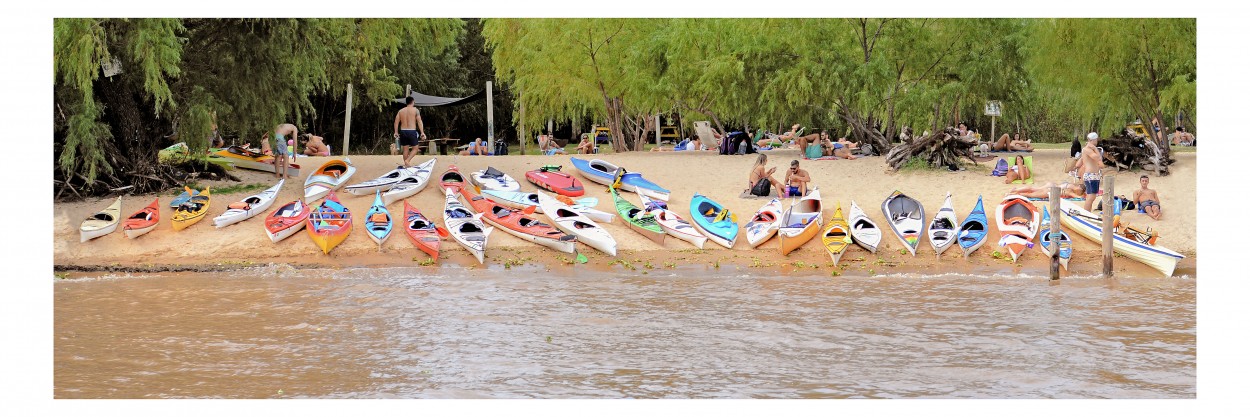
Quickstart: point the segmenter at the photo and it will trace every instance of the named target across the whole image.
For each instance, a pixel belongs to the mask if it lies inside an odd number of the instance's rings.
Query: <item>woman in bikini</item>
[[[1007,173],[1005,183],[1009,184],[1016,180],[1026,180],[1031,178],[1031,173],[1026,165],[1025,165],[1023,156],[1017,155],[1015,158],[1015,164],[1011,167]]]
[[[766,197],[770,195],[770,186],[774,187],[777,191],[779,195],[784,195],[782,183],[772,177],[772,174],[776,171],[776,167],[766,169],[767,158],[767,154],[759,154],[755,163],[750,172],[748,185],[750,194],[762,197]]]

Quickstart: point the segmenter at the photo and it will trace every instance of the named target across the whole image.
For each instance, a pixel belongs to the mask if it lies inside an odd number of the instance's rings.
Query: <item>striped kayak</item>
[[[876,225],[856,203],[852,200],[851,205],[849,222],[851,229],[851,234],[854,242],[874,254],[881,243],[882,237],[881,229]]]
[[[482,190],[482,195],[488,199],[504,206],[518,210],[523,210],[528,207],[534,207],[536,213],[544,213],[543,209],[539,204],[539,194],[526,192],[504,191]],[[598,204],[599,199],[592,197],[586,197],[571,201],[568,197],[558,196],[555,199],[571,207],[575,211],[593,220],[600,222],[611,222],[615,216],[610,213],[591,208]]]
[[[699,232],[688,222],[669,209],[667,203],[662,200],[654,200],[648,197],[644,194],[639,194],[643,209],[649,214],[654,216],[657,222],[667,235],[689,242],[698,248],[702,249],[708,238]]]
[[[592,220],[576,211],[569,205],[545,194],[539,194],[539,203],[547,217],[549,217],[557,228],[569,234],[576,236],[578,241],[603,252],[615,257],[617,250],[617,242],[608,232]]]
[[[934,249],[938,257],[955,242],[956,231],[956,227],[959,223],[952,204],[952,195],[948,192],[943,204],[928,227],[928,234],[931,245]]]
[[[624,169],[615,165],[599,159],[587,160],[571,157],[574,167],[586,178],[592,181],[611,186],[616,180],[615,174],[618,169],[624,171]],[[626,171],[620,181],[619,188],[628,191],[647,195],[651,198],[668,201],[670,196],[670,191],[654,183],[643,178],[640,174]]]
[[[213,223],[216,228],[221,228],[247,219],[264,212],[273,204],[279,191],[284,184],[285,178],[273,186],[258,194],[247,197],[240,201],[230,204],[227,211],[213,219]]]
[[[488,238],[493,229],[484,225],[481,220],[482,215],[473,213],[457,200],[459,185],[454,188],[444,188],[445,198],[444,223],[454,240],[465,248],[478,260],[480,264],[484,263],[484,256]]]
[[[703,195],[696,193],[692,198],[690,205],[691,213],[696,228],[706,235],[714,242],[728,248],[732,248],[739,233],[739,227],[736,221],[736,216],[726,208]]]
[[[1127,237],[1119,233],[1114,233],[1112,249],[1128,258],[1141,262],[1161,272],[1166,276],[1171,276],[1174,272],[1176,264],[1186,256],[1161,246],[1148,244]],[[1075,233],[1100,244],[1102,240],[1102,222],[1101,217],[1084,210],[1080,205],[1065,199],[1060,201],[1063,214],[1059,216],[1062,225]]]
[[[121,206],[121,197],[118,197],[110,206],[86,218],[80,225],[80,242],[85,242],[92,239],[112,233],[117,227],[120,222]]]
[[[152,203],[133,214],[123,222],[123,230],[127,238],[134,239],[155,229],[159,222],[159,197],[152,202]]]
[[[332,191],[340,188],[353,176],[357,169],[348,159],[333,159],[326,162],[311,174],[307,178],[305,182],[305,201],[314,201],[325,196]]]
[[[657,243],[663,244],[665,233],[653,215],[647,213],[642,209],[622,198],[615,187],[610,187],[609,190],[613,198],[618,214],[625,222],[628,227],[633,230]]]
[[[846,219],[843,217],[842,210],[839,204],[828,224],[825,228],[822,235],[822,243],[829,253],[834,264],[838,263],[842,255],[851,244],[853,240],[849,232],[850,227]]]
[[[436,157],[414,167],[410,168],[409,175],[402,177],[389,189],[382,194],[383,205],[388,205],[394,202],[417,194],[427,187],[433,169],[436,164]]]
[[[406,201],[404,201],[405,225],[406,233],[416,248],[432,257],[434,261],[438,260],[441,241],[437,226]]]
[[[272,242],[276,243],[286,238],[305,227],[309,211],[309,208],[302,199],[290,202],[280,207],[269,214],[265,220],[265,226],[266,232]]]
[[[208,211],[211,201],[211,190],[207,186],[206,188],[175,209],[172,219],[173,227],[175,231],[184,229],[196,223],[204,218]]]
[[[375,190],[375,201],[367,213],[364,222],[366,231],[371,239],[379,245],[379,249],[390,236],[394,223],[391,215],[382,201],[381,190]]]
[[[359,183],[343,187],[344,190],[354,195],[362,196],[374,191],[387,191],[397,184],[399,180],[415,173],[418,168],[414,166],[406,168],[402,166],[397,166],[396,168],[386,173],[379,177]]]
[[[1050,258],[1054,253],[1051,249],[1053,245],[1049,239],[1052,220],[1049,210],[1047,206],[1042,206],[1042,212],[1041,225],[1037,237],[1040,244],[1040,249]],[[1059,262],[1066,270],[1072,253],[1072,241],[1068,233],[1060,229],[1058,246],[1059,250]]]
[[[783,256],[797,249],[817,235],[821,230],[823,218],[822,213],[822,204],[819,189],[813,189],[805,196],[794,202],[782,217],[781,226],[777,232],[780,242],[781,252]]]
[[[784,212],[780,198],[774,198],[757,211],[750,221],[745,226],[747,240],[751,247],[756,247],[773,237],[781,226],[781,218]]]
[[[482,219],[510,234],[522,239],[566,253],[575,253],[576,237],[565,233],[554,227],[540,221],[536,218],[498,204],[466,188],[461,188],[460,193],[465,202],[475,211],[482,214]]]
[[[969,215],[965,218],[960,227],[957,236],[957,241],[963,252],[965,258],[982,246],[987,239],[988,229],[988,220],[984,210],[982,197],[978,195],[978,201]]]
[[[919,201],[896,190],[882,202],[882,211],[886,218],[889,225],[908,251],[914,256],[924,231],[924,220],[925,216],[923,207]]]
[[[352,219],[350,211],[339,201],[333,191],[328,191],[326,198],[309,212],[306,222],[306,229],[309,235],[316,245],[326,254],[342,242],[350,235],[352,228]]]
[[[996,212],[997,227],[1001,237],[998,246],[1005,246],[1012,256],[1013,263],[1027,249],[1033,246],[1032,241],[1036,235],[1040,226],[1040,213],[1036,208],[1027,198],[1017,195],[1007,195],[997,207]]]

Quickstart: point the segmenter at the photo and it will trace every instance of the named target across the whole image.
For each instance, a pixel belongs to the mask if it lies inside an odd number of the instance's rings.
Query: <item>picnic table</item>
[[[428,139],[427,142],[432,142],[438,149],[440,155],[448,155],[448,149],[455,149],[458,144],[460,140],[459,138],[442,138],[440,139]]]

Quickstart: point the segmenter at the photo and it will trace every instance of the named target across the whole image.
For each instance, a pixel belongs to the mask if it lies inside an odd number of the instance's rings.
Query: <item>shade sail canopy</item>
[[[410,95],[414,100],[414,105],[423,107],[446,106],[455,106],[481,100],[485,97],[485,90],[482,90],[470,96],[461,98],[451,98],[426,95],[412,91]],[[393,101],[401,104],[405,102],[405,98],[398,98]]]

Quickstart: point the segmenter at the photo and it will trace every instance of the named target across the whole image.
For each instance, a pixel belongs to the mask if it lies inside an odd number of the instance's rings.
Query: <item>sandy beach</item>
[[[921,201],[930,219],[949,191],[961,221],[982,194],[991,224],[991,240],[965,261],[956,247],[938,259],[926,239],[915,256],[900,252],[902,245],[888,230],[876,255],[855,245],[834,266],[817,238],[787,256],[781,256],[776,238],[752,249],[742,236],[732,251],[708,242],[703,250],[671,237],[660,246],[627,228],[620,220],[603,224],[619,244],[616,259],[579,244],[579,250],[591,260],[581,267],[624,270],[673,269],[701,265],[711,269],[755,269],[785,273],[859,276],[907,272],[1047,275],[1048,261],[1038,249],[1026,251],[1017,264],[995,255],[997,237],[992,210],[1013,185],[1003,184],[1003,178],[990,176],[993,160],[958,172],[934,171],[890,172],[881,156],[853,160],[801,161],[822,193],[827,219],[839,202],[846,211],[853,199],[882,227],[886,227],[879,205],[895,188]],[[207,219],[176,233],[169,224],[171,191],[161,195],[162,219],[158,229],[131,241],[120,231],[80,244],[77,229],[82,219],[107,206],[113,198],[95,198],[84,201],[54,204],[54,268],[66,271],[123,270],[127,271],[208,270],[275,263],[307,267],[376,267],[428,265],[428,259],[402,234],[393,235],[380,252],[358,221],[351,236],[328,255],[323,255],[303,231],[277,244],[270,242],[263,229],[263,214],[222,229],[213,228],[211,218],[225,212],[228,205],[258,191],[214,195]],[[636,152],[600,156],[671,190],[670,208],[688,219],[690,197],[698,191],[737,213],[741,225],[769,199],[740,198],[756,155],[722,156],[711,153]],[[1158,222],[1136,211],[1125,214],[1124,220],[1135,226],[1152,228],[1160,233],[1159,244],[1186,255],[1175,275],[1196,276],[1196,161],[1196,153],[1177,153],[1171,176],[1152,178],[1151,187],[1159,191],[1164,214]],[[523,241],[503,232],[490,236],[485,268],[507,268],[520,265],[540,265],[549,269],[574,268],[573,257]],[[562,165],[566,171],[575,172],[567,156],[516,156],[494,157],[438,156],[434,179],[453,163],[466,173],[492,166],[520,180],[524,192],[538,189],[524,180],[524,172],[548,164]],[[1075,235],[1074,252],[1067,275],[1092,276],[1101,272],[1101,252],[1098,244]],[[1035,184],[1064,181],[1065,150],[1033,151]],[[361,155],[349,157],[359,170],[348,183],[363,182],[385,173],[400,163],[400,156]],[[443,195],[434,186],[407,200],[437,223],[442,224]],[[443,241],[441,264],[481,268],[465,249],[449,240]],[[1116,273],[1134,276],[1160,276],[1156,272],[1132,260],[1117,256]],[[587,190],[586,196],[599,198],[599,210],[615,213],[606,188],[580,177]],[[374,198],[340,192],[340,199],[359,218],[367,211]],[[1131,196],[1141,172],[1116,172],[1116,194]],[[302,196],[304,177],[288,180],[273,208]],[[769,166],[782,171],[799,155],[795,150],[769,150]],[[273,175],[244,169],[232,172],[247,184],[274,184]],[[122,212],[125,217],[151,202],[155,195],[125,195]],[[305,177],[330,157],[302,157],[297,160]],[[214,189],[239,183],[200,181]],[[394,213],[403,209],[398,201],[387,207]],[[436,156],[418,156],[415,164]],[[625,193],[625,197],[637,202],[637,194]]]

